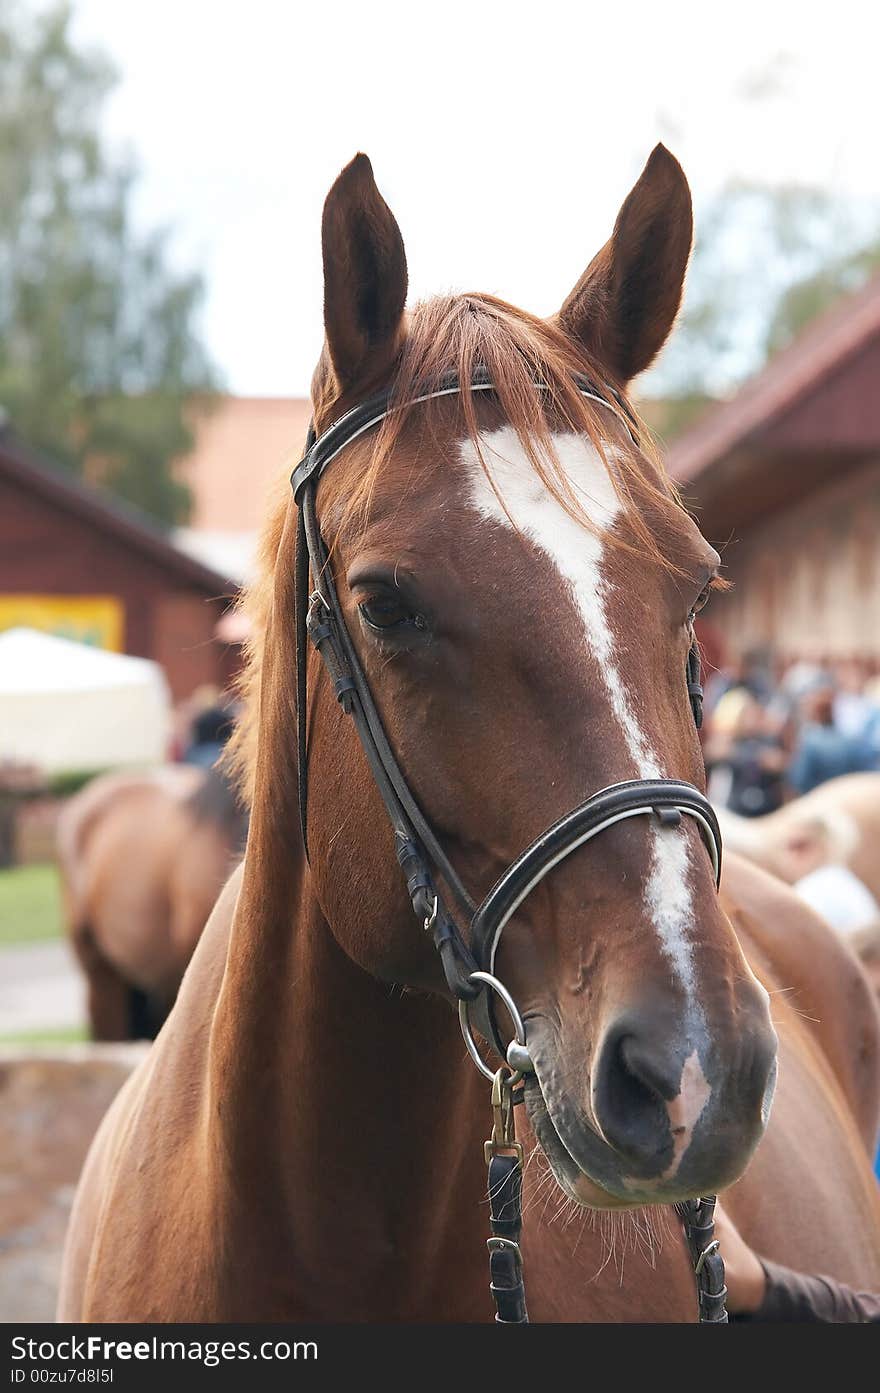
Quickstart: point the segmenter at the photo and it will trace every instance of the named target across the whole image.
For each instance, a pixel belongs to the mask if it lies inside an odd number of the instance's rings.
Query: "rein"
[[[316,513],[316,491],[324,470],[346,446],[380,423],[392,410],[463,392],[458,378],[452,375],[404,404],[395,402],[391,390],[378,393],[334,421],[318,438],[310,425],[305,455],[290,477],[298,512],[295,567],[298,783],[300,825],[307,859],[308,748],[306,655],[309,641],[319,652],[344,711],[351,716],[393,829],[396,852],[415,916],[439,953],[448,989],[458,1001],[461,1030],[470,1055],[483,1074],[492,1081],[493,1132],[484,1149],[489,1170],[491,1287],[499,1323],[527,1323],[519,1239],[521,1228],[522,1148],[515,1138],[513,1110],[523,1091],[515,1086],[533,1069],[522,1021],[511,995],[495,974],[495,958],[503,930],[518,908],[551,870],[575,850],[621,820],[645,815],[665,826],[679,826],[682,815],[694,819],[711,859],[717,887],[721,865],[721,836],[714,810],[704,794],[688,782],[663,779],[628,780],[599,790],[548,828],[505,871],[478,906],[472,899],[411,792],[389,742],[345,620]],[[678,1206],[694,1261],[702,1322],[725,1321],[723,1265],[712,1237],[713,1199],[689,1200]],[[604,395],[587,377],[575,377],[579,393],[612,411],[638,444],[626,404],[609,385]],[[702,725],[702,692],[698,646],[692,639],[684,678],[695,725]],[[472,1033],[471,1012],[478,1029],[509,1065],[493,1073],[482,1059]],[[501,997],[514,1024],[514,1039],[505,1047],[494,1014],[493,996]],[[485,370],[478,369],[468,389],[492,393],[495,389]],[[468,927],[466,936],[447,907],[448,900]],[[538,379],[534,390],[549,390]]]

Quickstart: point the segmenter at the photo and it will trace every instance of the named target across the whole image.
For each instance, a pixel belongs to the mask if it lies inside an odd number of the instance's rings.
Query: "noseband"
[[[495,1076],[482,1060],[471,1033],[470,1012],[475,1011],[478,1028],[505,1058],[508,1054],[497,1027],[489,988],[499,994],[494,962],[503,929],[530,893],[557,864],[607,828],[632,817],[646,816],[665,826],[679,825],[682,814],[694,819],[709,853],[717,885],[720,874],[721,838],[716,816],[706,796],[690,783],[668,779],[632,780],[603,788],[551,826],[509,866],[478,907],[472,899],[415,800],[388,741],[368,683],[344,619],[325,544],[316,517],[316,492],[324,470],[346,446],[380,423],[394,409],[462,392],[458,378],[450,377],[406,403],[394,403],[390,390],[377,394],[339,418],[318,438],[311,427],[306,452],[291,478],[298,514],[296,567],[297,693],[299,805],[303,841],[307,851],[307,795],[306,648],[309,638],[320,653],[344,710],[353,717],[367,760],[393,827],[397,854],[415,915],[439,952],[449,991],[458,999],[463,1036],[476,1065],[490,1078]],[[580,394],[613,411],[637,443],[624,403],[609,386],[603,396],[587,378],[575,378]],[[695,725],[701,725],[702,703],[698,650],[695,639],[688,653],[685,680]],[[507,992],[503,991],[516,1031],[510,1050],[520,1071],[531,1069],[520,1017]],[[472,391],[492,393],[494,388],[485,371],[478,371],[469,385]],[[448,899],[468,926],[466,939],[446,905]],[[548,390],[541,381],[534,382],[536,391]]]

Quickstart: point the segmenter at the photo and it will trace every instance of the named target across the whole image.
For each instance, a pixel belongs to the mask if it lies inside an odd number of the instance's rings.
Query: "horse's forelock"
[[[416,305],[407,318],[407,334],[390,388],[394,405],[379,429],[369,466],[360,476],[346,504],[343,522],[365,515],[386,466],[413,411],[421,412],[426,430],[436,430],[440,409],[436,400],[408,406],[414,398],[452,374],[467,385],[478,367],[488,371],[504,416],[518,436],[530,465],[564,509],[587,529],[592,526],[556,457],[553,435],[561,431],[587,436],[603,458],[613,462],[611,477],[639,550],[653,556],[667,571],[679,569],[646,520],[646,512],[669,519],[673,536],[683,513],[681,502],[655,451],[646,428],[637,421],[640,449],[623,449],[619,434],[612,437],[601,412],[576,389],[575,374],[584,374],[604,392],[603,372],[556,322],[541,320],[489,295],[442,295]],[[278,551],[290,499],[286,486],[262,534],[256,578],[238,602],[251,623],[245,665],[238,682],[244,712],[224,759],[246,799],[250,802],[258,725],[263,651],[278,567],[293,567],[294,557]],[[313,382],[313,406],[322,426],[333,419],[332,378],[323,355]],[[465,388],[460,397],[467,433],[483,465],[476,395]],[[633,546],[617,531],[608,538],[611,545],[625,549]],[[547,390],[535,392],[534,381],[543,381]]]
[[[597,405],[577,389],[576,374],[586,375],[604,395],[606,377],[581,344],[570,339],[555,321],[544,321],[489,295],[472,294],[439,296],[415,305],[408,318],[408,331],[392,385],[393,409],[381,424],[369,467],[361,476],[346,506],[346,520],[365,514],[384,469],[414,411],[418,411],[425,429],[430,432],[443,409],[442,402],[428,400],[411,407],[407,404],[452,374],[467,385],[478,368],[487,370],[504,416],[516,433],[531,466],[558,502],[584,527],[592,526],[557,458],[552,435],[560,431],[588,437],[602,458],[613,461],[612,478],[640,552],[645,550],[667,569],[677,570],[674,559],[665,553],[646,520],[647,509],[681,519],[682,504],[654,449],[648,432],[627,403],[640,436],[640,449],[628,449],[618,434],[612,435]],[[467,434],[482,462],[476,394],[465,388],[460,397]],[[629,544],[617,533],[610,544],[626,549]],[[545,391],[535,392],[536,379],[545,384]]]

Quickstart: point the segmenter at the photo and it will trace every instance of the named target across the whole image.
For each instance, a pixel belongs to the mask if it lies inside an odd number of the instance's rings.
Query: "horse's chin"
[[[618,1209],[677,1202],[689,1197],[673,1183],[669,1184],[662,1180],[642,1181],[618,1172],[606,1142],[590,1129],[582,1126],[577,1129],[577,1138],[566,1126],[558,1111],[554,1116],[536,1078],[532,1076],[526,1083],[524,1103],[529,1122],[557,1183],[565,1195],[581,1207],[589,1209]],[[592,1174],[585,1167],[584,1152],[602,1160],[596,1162]],[[600,1168],[606,1173],[600,1180],[596,1173]]]
[[[775,1067],[767,1087],[761,1114],[761,1125],[747,1150],[731,1149],[730,1155],[702,1155],[698,1159],[699,1168],[681,1168],[671,1147],[667,1165],[655,1168],[652,1174],[638,1176],[614,1150],[554,1079],[552,1067],[545,1088],[540,1079],[541,1064],[536,1065],[540,1073],[526,1077],[524,1103],[528,1120],[559,1187],[567,1197],[583,1208],[616,1209],[680,1202],[695,1195],[713,1193],[733,1183],[742,1172],[766,1124],[775,1076]],[[704,1169],[708,1161],[715,1183],[708,1183]]]
[[[576,1161],[552,1117],[539,1084],[533,1077],[526,1083],[524,1103],[528,1119],[537,1141],[548,1162],[555,1180],[565,1195],[581,1207],[605,1209],[628,1207],[640,1203],[637,1198],[621,1198],[588,1175]]]

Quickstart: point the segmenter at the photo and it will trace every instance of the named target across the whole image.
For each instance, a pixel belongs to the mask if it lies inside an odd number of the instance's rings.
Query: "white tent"
[[[161,762],[166,756],[170,722],[170,694],[161,666],[149,660],[109,652],[29,629],[16,628],[0,633],[0,759],[35,765],[46,773],[106,769],[114,766]]]

